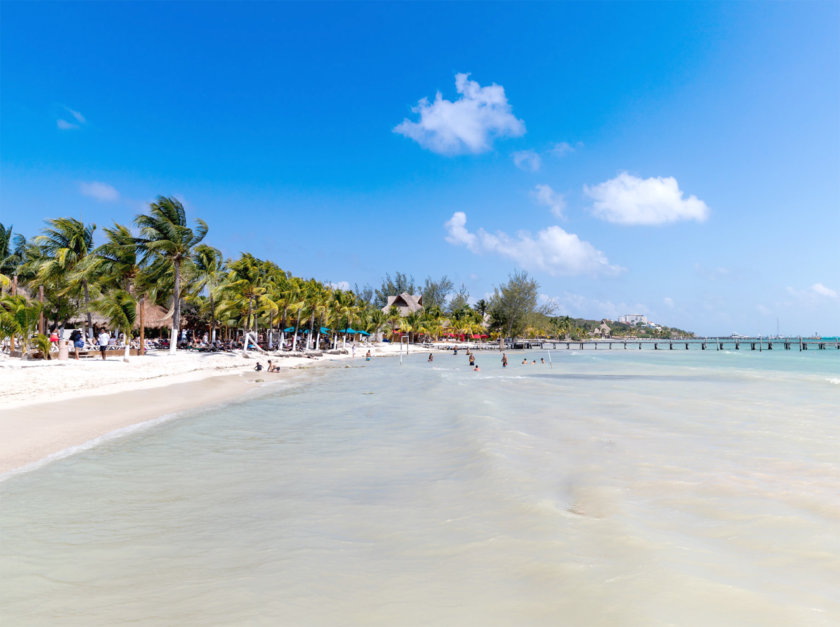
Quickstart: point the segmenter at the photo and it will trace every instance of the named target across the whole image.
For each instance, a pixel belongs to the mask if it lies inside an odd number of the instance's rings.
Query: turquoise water
[[[840,352],[759,352],[552,351],[550,368],[547,353],[510,354],[510,367],[501,369],[498,353],[478,354],[479,372],[469,370],[464,356],[414,354],[401,366],[396,358],[340,363],[293,387],[266,387],[259,398],[179,416],[0,483],[0,608],[3,624],[146,625],[832,625],[840,622],[840,415]]]

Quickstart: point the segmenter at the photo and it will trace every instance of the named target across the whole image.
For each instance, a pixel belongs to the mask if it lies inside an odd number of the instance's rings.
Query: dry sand
[[[217,405],[245,395],[259,393],[262,382],[303,375],[290,370],[308,368],[340,359],[352,359],[351,355],[325,355],[317,360],[304,357],[276,357],[256,354],[179,352],[175,354],[159,353],[122,361],[122,355],[109,354],[108,359],[27,362],[7,358],[0,360],[0,476],[67,453],[90,444],[107,435],[163,416],[201,406]],[[284,370],[279,373],[254,372],[254,366],[259,361],[265,366],[269,358]],[[370,348],[374,356],[396,355],[399,346],[384,345]],[[356,348],[355,360],[364,360],[365,348]]]

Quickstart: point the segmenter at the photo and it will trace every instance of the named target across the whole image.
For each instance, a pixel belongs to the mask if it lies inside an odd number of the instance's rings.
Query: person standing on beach
[[[109,344],[110,336],[104,328],[100,333],[98,337],[98,342],[101,354],[102,359],[105,360],[106,358],[105,354]]]
[[[79,358],[79,349],[84,347],[84,341],[80,330],[76,329],[70,334],[70,341],[73,343],[75,359],[78,360]]]

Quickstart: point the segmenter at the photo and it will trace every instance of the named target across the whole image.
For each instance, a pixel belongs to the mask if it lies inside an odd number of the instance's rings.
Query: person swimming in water
[[[370,350],[368,350],[365,357],[366,361],[370,361],[371,359],[371,354]]]
[[[428,357],[428,362],[433,362],[434,358],[432,353],[430,353]]]
[[[470,366],[474,366],[475,364],[475,358],[473,354],[470,354],[469,360],[469,364]]]
[[[501,361],[503,367],[507,367],[508,363],[508,359],[505,353],[503,353]]]

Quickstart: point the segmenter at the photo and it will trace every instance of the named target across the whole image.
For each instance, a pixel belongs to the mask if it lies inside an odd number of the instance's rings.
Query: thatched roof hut
[[[395,296],[388,296],[387,305],[381,309],[384,313],[389,313],[392,307],[396,307],[402,317],[406,316],[423,308],[422,295],[412,295],[404,292]]]
[[[168,310],[164,307],[156,305],[145,299],[143,301],[143,323],[145,328],[170,328],[173,312]],[[134,328],[139,330],[140,322],[140,305],[138,302]]]
[[[145,300],[143,302],[143,323],[145,328],[170,328],[173,313],[165,308]],[[110,322],[107,318],[98,312],[92,310],[91,315],[92,324],[96,327],[107,327]],[[79,326],[86,323],[87,318],[85,312],[81,312],[68,319],[67,323],[69,327]],[[140,303],[138,302],[136,309],[136,313],[135,322],[133,327],[135,330],[140,328]]]

